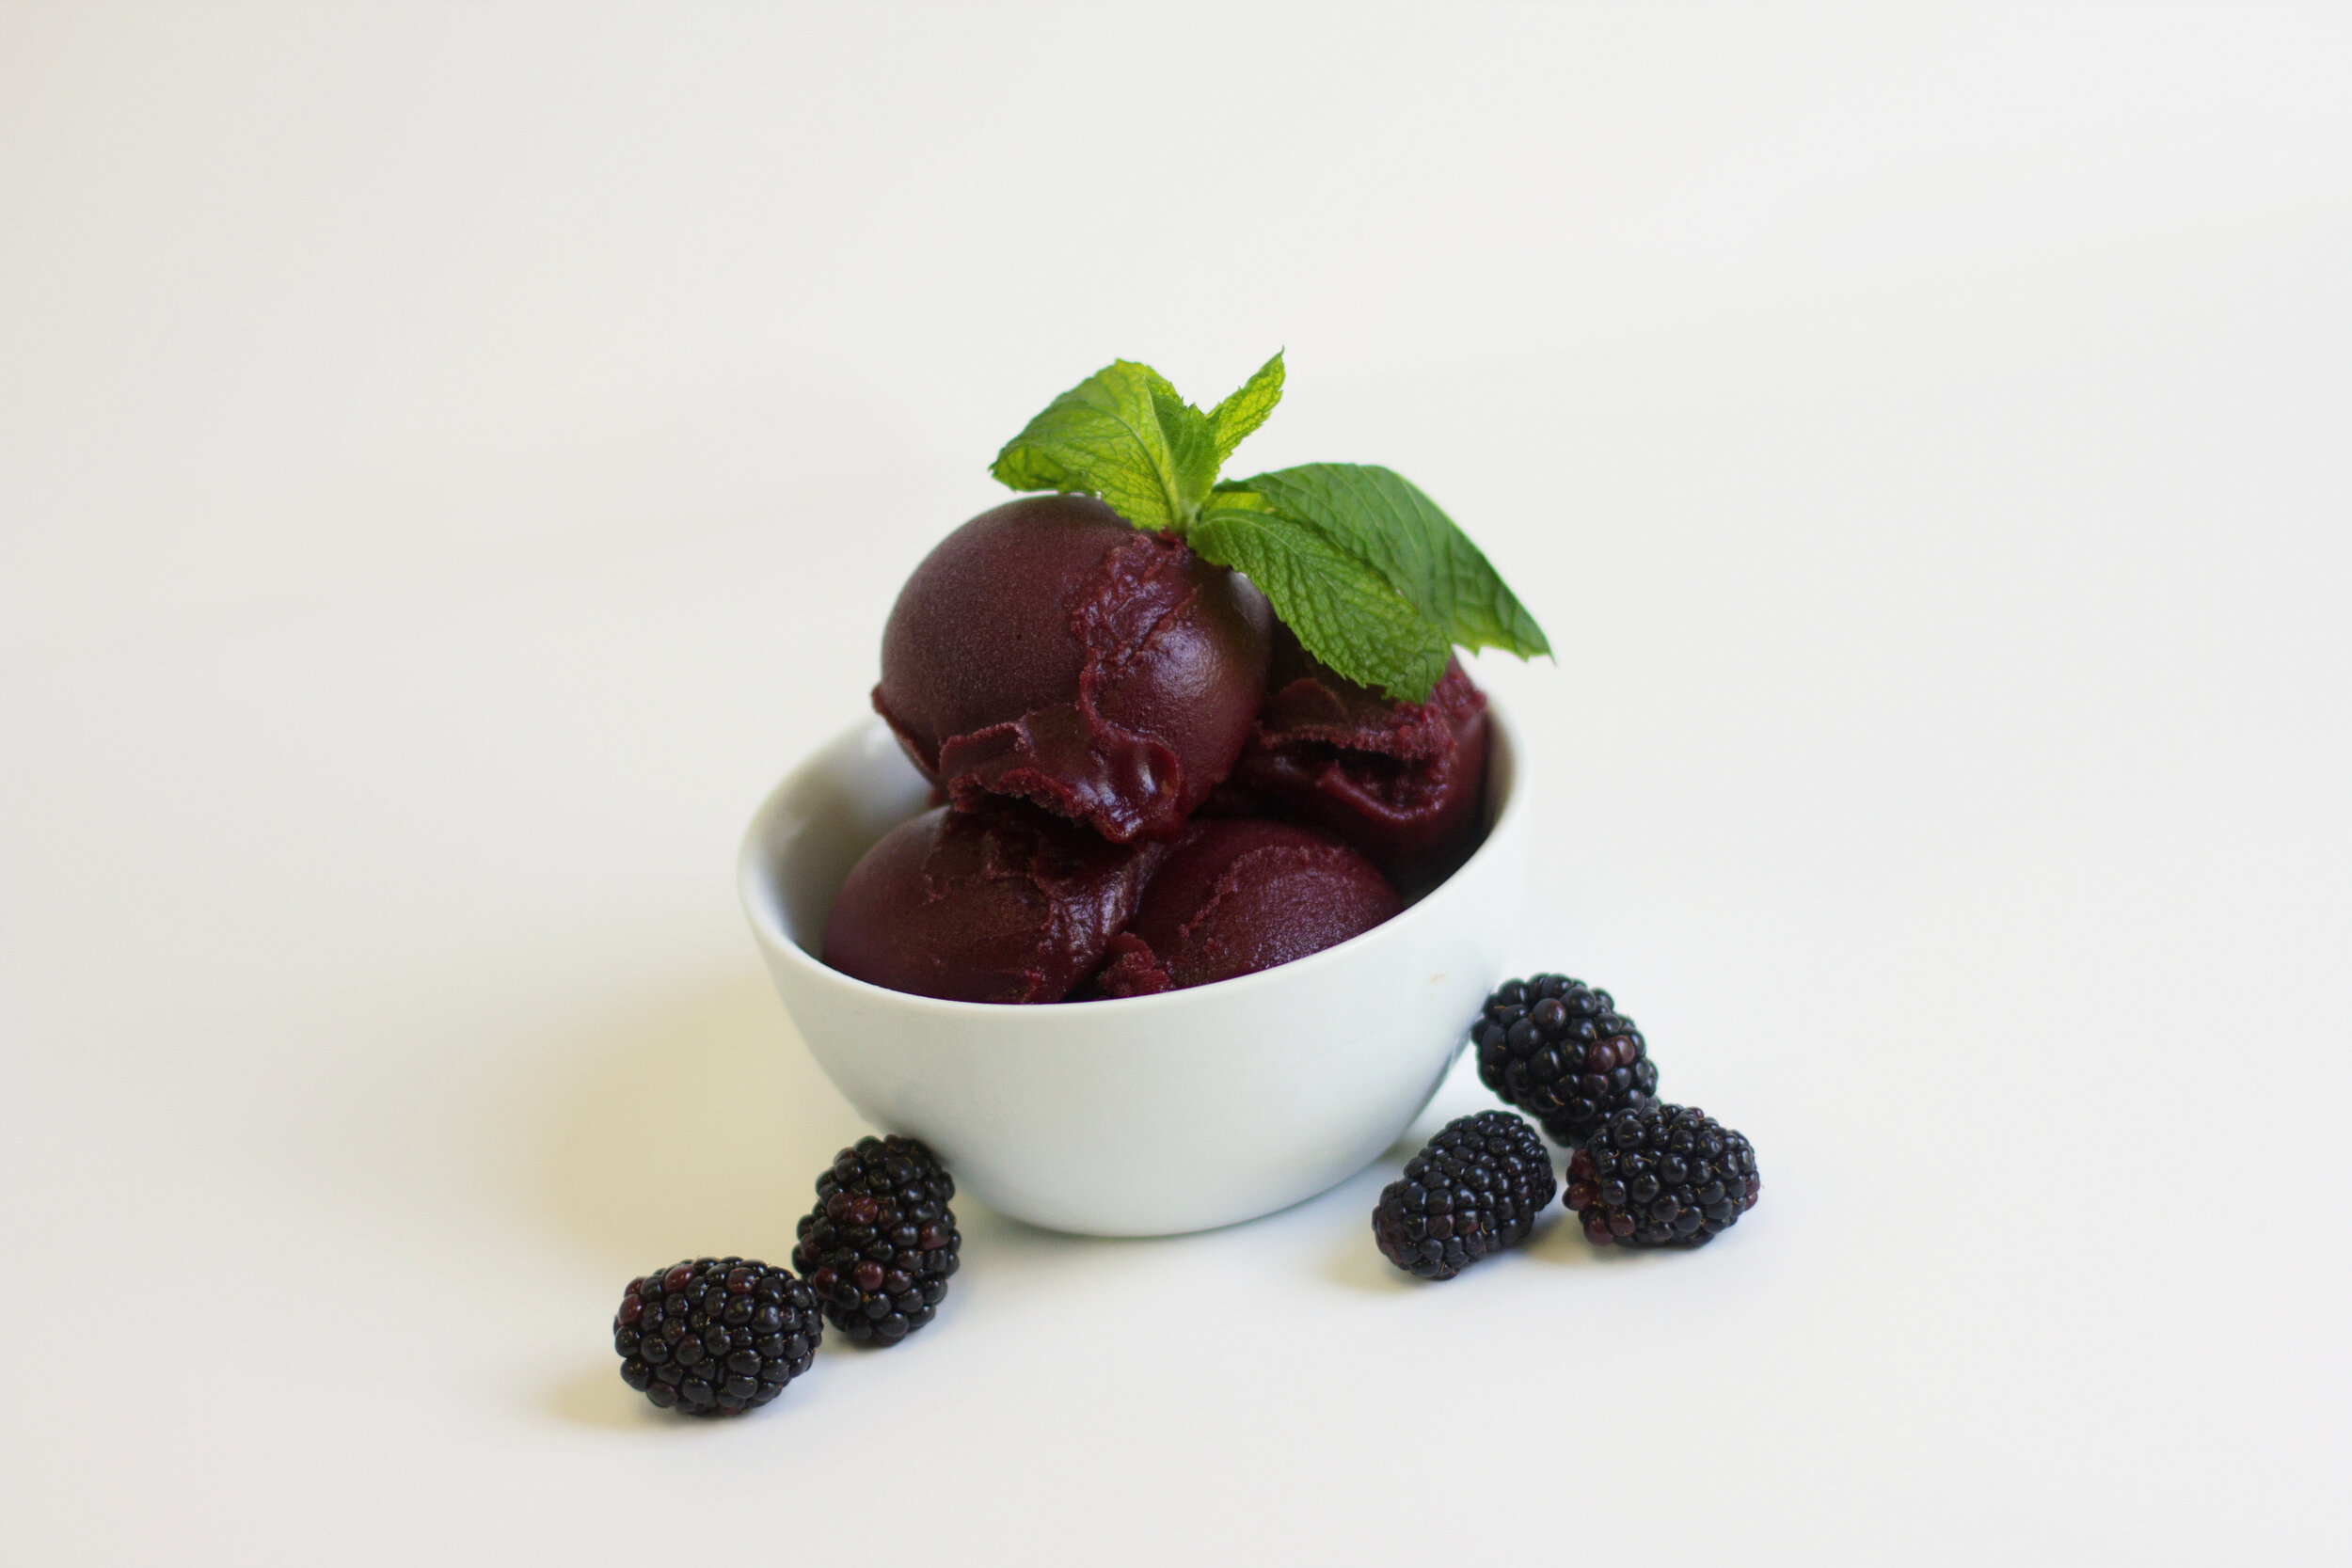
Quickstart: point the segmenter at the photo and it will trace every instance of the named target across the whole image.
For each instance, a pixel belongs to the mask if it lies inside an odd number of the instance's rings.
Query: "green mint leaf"
[[[1240,388],[1211,410],[1208,419],[1215,435],[1216,467],[1221,467],[1243,439],[1262,426],[1281,399],[1285,374],[1282,351],[1279,351]]]
[[[1401,595],[1378,569],[1335,545],[1320,529],[1274,509],[1264,497],[1229,484],[1215,491],[1194,525],[1188,542],[1209,562],[1244,573],[1265,594],[1275,612],[1310,652],[1344,677],[1406,701],[1426,702],[1452,652],[1447,637]]]
[[[1166,440],[1177,520],[1172,531],[1183,536],[1216,483],[1222,455],[1217,451],[1210,418],[1177,397],[1172,388],[1165,393],[1154,391],[1154,407]]]
[[[1470,539],[1424,493],[1400,475],[1381,466],[1311,464],[1259,475],[1241,483],[1281,512],[1311,524],[1346,554],[1376,569],[1391,586],[1454,643],[1472,649],[1495,646],[1525,658],[1551,653],[1544,632]]]
[[[1217,472],[1242,440],[1261,427],[1283,396],[1285,356],[1279,352],[1205,415],[1147,364],[1118,360],[1057,398],[999,451],[991,472],[1014,490],[1052,490],[1098,496],[1134,525],[1184,537],[1208,561],[1249,575],[1307,649],[1344,676],[1412,701],[1426,701],[1454,646],[1502,648],[1525,657],[1551,652],[1544,633],[1478,550],[1434,501],[1401,476],[1383,467],[1318,463],[1269,472],[1248,481],[1218,483]]]
[[[1014,490],[1051,490],[1096,495],[1137,527],[1184,532],[1215,482],[1218,457],[1208,416],[1184,403],[1165,378],[1148,366],[1120,359],[1058,396],[1001,450],[990,472]]]

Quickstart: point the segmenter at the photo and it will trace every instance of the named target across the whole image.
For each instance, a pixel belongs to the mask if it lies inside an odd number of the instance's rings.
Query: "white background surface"
[[[0,1203],[9,1271],[0,1471],[8,1557],[26,1562],[546,1560],[1290,1561],[2342,1561],[2352,1444],[2344,1150],[2352,303],[2352,31],[2342,9],[1289,9],[450,10],[11,7],[0,10]],[[966,1266],[937,1326],[882,1355],[837,1348],[755,1420],[687,1427],[616,1381],[605,1324],[631,1273],[703,1250],[783,1256],[817,1169],[860,1130],[795,1042],[732,902],[730,856],[751,807],[800,752],[862,711],[885,607],[923,548],[995,497],[984,463],[1044,399],[1116,354],[1150,358],[1207,402],[1283,344],[1291,400],[1239,463],[1376,459],[1413,474],[1482,542],[1551,631],[1558,666],[1485,665],[1530,727],[1549,797],[1522,958],[1609,985],[1651,1037],[1668,1088],[1756,1138],[1766,1196],[1724,1242],[1690,1257],[1595,1257],[1567,1225],[1443,1288],[1392,1276],[1365,1221],[1404,1150],[1321,1200],[1233,1231],[1146,1243],[1070,1241],[964,1208]],[[1483,1102],[1457,1078],[1423,1126]]]

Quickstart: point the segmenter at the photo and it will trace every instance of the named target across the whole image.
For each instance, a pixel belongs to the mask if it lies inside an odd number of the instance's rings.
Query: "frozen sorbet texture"
[[[1013,802],[998,801],[969,813],[937,807],[886,833],[853,867],[829,916],[821,958],[829,966],[871,984],[919,995],[974,1002],[1031,1004],[1059,1001],[1098,967],[1110,939],[1132,916],[1150,871],[1168,848],[1159,843],[1111,844],[1086,828]]]
[[[1021,498],[967,522],[934,547],[905,584],[886,625],[874,704],[920,768],[959,806],[976,807],[993,796],[1018,796],[1118,843],[1178,837],[1189,815],[1230,772],[1261,706],[1270,654],[1272,617],[1263,598],[1245,578],[1203,562],[1178,540],[1135,529],[1099,500],[1072,495]]]
[[[1478,830],[1487,746],[1485,697],[1454,659],[1425,704],[1400,703],[1345,679],[1311,657],[1285,630],[1279,634],[1269,691],[1223,799],[1233,809],[1268,811],[1325,827],[1369,856],[1402,885],[1421,886],[1448,875],[1472,847]]]
[[[1335,945],[1392,917],[1402,906],[1395,891],[1370,861],[1322,832],[1286,823],[1258,818],[1205,818],[1196,821],[1153,875],[1127,930],[1111,940],[1110,955],[1090,993],[1109,997],[1140,995],[1200,985],[1267,969]]]

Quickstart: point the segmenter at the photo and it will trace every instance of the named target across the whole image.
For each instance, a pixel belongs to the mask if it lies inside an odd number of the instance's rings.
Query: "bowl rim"
[[[1488,690],[1486,708],[1490,748],[1500,739],[1511,763],[1506,784],[1482,843],[1449,876],[1388,921],[1325,949],[1268,969],[1201,985],[1148,995],[1029,1006],[928,997],[874,985],[833,969],[795,940],[783,926],[782,907],[767,870],[772,822],[782,814],[786,798],[821,758],[853,737],[882,728],[883,721],[870,714],[809,751],[774,785],[753,815],[739,846],[737,862],[739,900],[764,950],[780,954],[803,975],[872,1001],[946,1020],[1004,1019],[1009,1014],[1042,1021],[1068,1015],[1073,1027],[1085,1019],[1136,1019],[1144,1010],[1201,1006],[1276,985],[1297,983],[1375,941],[1394,940],[1428,920],[1432,906],[1450,903],[1446,894],[1502,848],[1529,807],[1528,756],[1521,733],[1503,704]]]

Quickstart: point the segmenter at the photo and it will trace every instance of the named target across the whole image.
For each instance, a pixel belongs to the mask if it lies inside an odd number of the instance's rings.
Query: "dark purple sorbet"
[[[1399,702],[1342,677],[1307,653],[1285,629],[1277,633],[1270,689],[1216,809],[1272,813],[1323,827],[1363,852],[1402,887],[1426,887],[1453,872],[1477,842],[1487,750],[1486,700],[1454,659],[1425,703]]]
[[[1118,843],[1178,837],[1190,815],[1232,770],[1264,695],[1273,619],[1263,597],[1246,578],[1204,562],[1177,539],[1135,529],[1101,501],[1070,495],[1018,499],[962,524],[926,557],[902,589],[886,626],[874,704],[920,769],[960,807],[976,807],[993,797],[1016,796]]]
[[[1330,947],[1389,920],[1402,906],[1395,890],[1368,860],[1325,833],[1292,824],[1258,818],[1198,819],[1152,877],[1132,923],[1110,942],[1107,959],[1088,994],[1104,997],[1135,996],[1196,986],[1268,969]]]
[[[830,913],[821,954],[824,963],[853,977],[892,990],[949,1000],[1014,1004],[1057,1003],[1097,968],[1114,933],[1129,923],[1151,870],[1168,849],[1161,843],[1112,844],[1085,828],[1015,801],[999,800],[969,813],[936,807],[887,833],[854,865]]]

